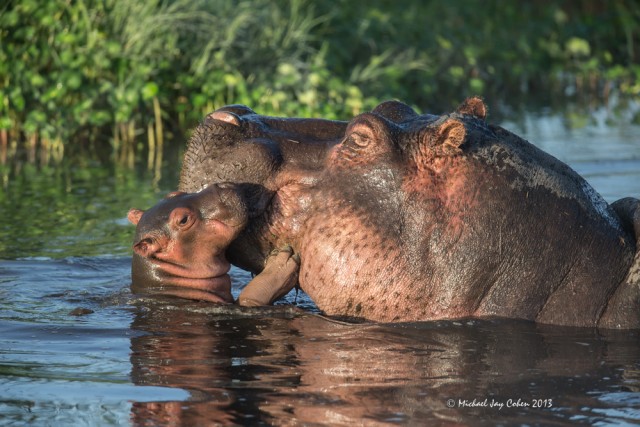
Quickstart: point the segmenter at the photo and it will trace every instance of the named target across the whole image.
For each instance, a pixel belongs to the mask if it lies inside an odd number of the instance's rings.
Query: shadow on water
[[[619,332],[552,327],[498,319],[387,324],[349,323],[322,317],[305,294],[287,296],[283,305],[271,308],[244,309],[165,299],[147,300],[129,294],[132,228],[124,218],[129,206],[149,207],[177,181],[172,159],[165,157],[167,174],[156,188],[150,183],[157,178],[138,172],[90,164],[37,170],[28,165],[7,172],[0,196],[0,393],[0,425],[208,425],[216,423],[242,425],[478,425],[511,424],[548,425],[637,423],[640,418],[640,331]],[[610,201],[626,196],[640,197],[640,128],[625,121],[611,127],[608,116],[596,111],[594,122],[577,128],[565,119],[543,112],[506,123],[508,127],[560,158],[584,175]],[[234,296],[249,280],[248,274],[234,268],[232,272]]]

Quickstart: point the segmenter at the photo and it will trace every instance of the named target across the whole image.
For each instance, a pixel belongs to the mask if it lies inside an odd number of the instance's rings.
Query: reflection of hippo
[[[636,393],[611,393],[621,396],[609,405],[602,398],[613,390],[637,391],[640,375],[637,366],[640,334],[633,332],[603,331],[596,333],[589,329],[567,329],[514,321],[430,322],[396,325],[346,325],[316,316],[239,318],[218,317],[206,308],[191,311],[189,303],[169,310],[157,310],[151,302],[151,310],[137,310],[131,325],[131,379],[135,385],[179,388],[190,393],[185,401],[132,402],[130,423],[135,426],[164,425],[210,425],[212,420],[225,425],[438,425],[449,423],[455,425],[522,424],[524,418],[545,425],[568,424],[561,421],[582,414],[587,421],[620,420],[638,407],[632,401]],[[457,399],[485,399],[496,401],[550,399],[553,409],[460,407]],[[450,398],[457,400],[453,408],[445,405]],[[604,416],[605,407],[615,415]]]
[[[260,117],[245,107],[232,107],[214,112],[194,133],[185,157],[179,190],[196,193],[212,183],[233,182],[248,207],[250,220],[225,254],[232,263],[258,273],[270,251],[289,243],[301,258],[299,284],[327,314],[355,316],[384,321],[419,320],[473,316],[507,316],[565,325],[613,327],[640,327],[640,259],[634,259],[640,219],[637,199],[626,199],[610,206],[579,176],[564,164],[500,127],[484,123],[485,105],[474,97],[452,114],[442,116],[418,115],[406,105],[391,101],[351,120],[340,142],[332,142],[344,128],[341,122],[319,121],[313,126],[286,127],[287,121]],[[139,257],[138,275],[148,272],[147,258]]]

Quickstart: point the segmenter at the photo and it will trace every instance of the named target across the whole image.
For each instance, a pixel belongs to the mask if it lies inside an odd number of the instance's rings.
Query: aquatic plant
[[[141,2],[122,0],[46,0],[20,0],[0,5],[0,162],[12,157],[45,164],[71,153],[111,150],[111,157],[126,166],[144,158],[151,169],[160,167],[164,143],[192,127],[204,114],[227,103],[244,103],[264,114],[275,114],[347,118],[370,108],[383,99],[400,98],[424,111],[453,105],[469,94],[491,95],[492,102],[547,93],[556,96],[589,94],[605,99],[612,91],[633,96],[640,95],[640,5],[632,0],[562,2],[558,0],[541,2],[459,1],[449,2],[427,1],[407,4],[383,0],[364,2],[337,0],[317,3],[306,0],[153,0]]]

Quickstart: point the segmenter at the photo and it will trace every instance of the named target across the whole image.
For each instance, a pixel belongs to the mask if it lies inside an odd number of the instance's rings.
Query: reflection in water
[[[430,322],[394,325],[344,324],[285,308],[262,311],[220,310],[191,303],[181,309],[176,302],[129,302],[131,227],[124,218],[130,206],[149,207],[176,184],[178,156],[165,154],[163,180],[154,190],[154,174],[69,158],[56,168],[21,164],[0,166],[0,260],[0,297],[0,425],[138,425],[143,426],[235,424],[264,425],[362,425],[391,424],[415,425],[542,424],[548,425],[637,423],[640,418],[640,333],[551,328],[510,321]],[[608,127],[609,116],[598,116],[595,123],[582,128],[564,126],[567,121],[554,114],[538,114],[506,126],[573,166],[609,201],[628,196],[640,197],[640,128],[626,120]],[[506,407],[508,401],[532,404],[551,400],[552,408]],[[249,275],[233,270],[235,296]],[[83,317],[68,314],[77,308],[93,311]],[[313,305],[302,297],[298,304],[309,312]]]
[[[132,337],[132,380],[138,385],[150,385],[181,388],[191,393],[188,402],[133,403],[132,417],[136,425],[204,425],[213,422],[246,424],[259,421],[279,425],[344,425],[401,423],[418,424],[447,421],[466,424],[494,420],[526,422],[560,422],[578,416],[592,421],[607,413],[600,399],[610,399],[610,393],[629,393],[629,398],[640,399],[639,332],[598,333],[594,330],[541,327],[527,322],[498,321],[436,322],[393,325],[347,324],[312,315],[251,318],[214,316],[185,309],[158,309],[138,313],[131,328],[145,333]],[[619,417],[633,419],[640,415],[638,404]]]

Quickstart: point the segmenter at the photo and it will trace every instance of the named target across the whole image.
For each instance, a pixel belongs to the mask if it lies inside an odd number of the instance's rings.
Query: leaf
[[[8,117],[4,116],[0,116],[0,129],[8,129],[12,128],[12,120]]]
[[[9,94],[9,99],[11,103],[14,107],[16,111],[21,112],[24,110],[25,106],[25,100],[20,89],[21,88],[16,88]]]
[[[590,46],[588,41],[577,37],[572,37],[567,41],[566,45],[566,49],[568,53],[574,56],[589,56],[591,52]]]
[[[159,89],[158,85],[154,82],[147,82],[142,89],[142,96],[143,100],[147,101],[152,99],[158,95]]]

